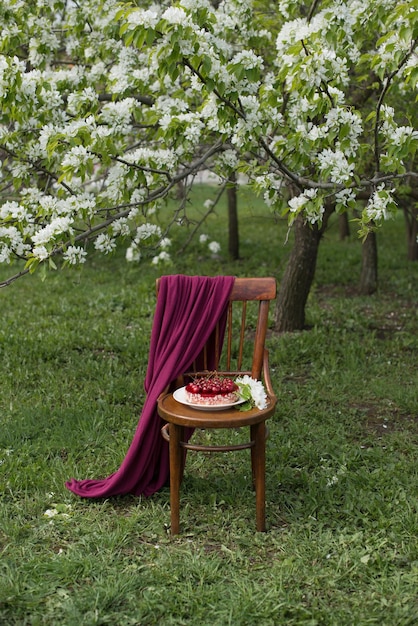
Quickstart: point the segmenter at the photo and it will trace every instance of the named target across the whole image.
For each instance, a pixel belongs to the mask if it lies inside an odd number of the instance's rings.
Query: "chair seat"
[[[275,409],[276,401],[275,397],[267,396],[267,407],[261,410],[256,408],[252,408],[247,411],[241,411],[236,408],[228,408],[216,411],[209,411],[197,409],[190,407],[175,400],[172,393],[167,393],[160,397],[158,404],[158,411],[160,415],[165,421],[186,427],[199,428],[231,428],[249,426],[256,424],[267,419],[273,415]]]

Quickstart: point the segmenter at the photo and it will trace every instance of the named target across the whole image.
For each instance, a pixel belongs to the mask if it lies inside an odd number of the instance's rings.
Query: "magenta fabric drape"
[[[120,468],[114,473],[103,479],[69,480],[65,486],[79,496],[89,498],[101,498],[130,493],[136,495],[150,496],[166,484],[169,474],[168,444],[163,439],[160,432],[163,422],[157,412],[157,399],[164,390],[178,375],[187,370],[190,365],[200,354],[204,345],[210,337],[218,321],[225,322],[228,300],[234,284],[234,276],[205,277],[197,276],[171,275],[161,277],[151,336],[148,367],[144,384],[147,395],[134,437]]]

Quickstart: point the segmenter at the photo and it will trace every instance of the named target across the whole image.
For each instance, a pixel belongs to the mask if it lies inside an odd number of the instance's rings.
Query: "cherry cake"
[[[238,391],[239,387],[231,378],[215,375],[209,375],[196,378],[185,387],[185,393],[187,401],[192,404],[212,406],[210,405],[229,405],[236,402],[239,398]]]

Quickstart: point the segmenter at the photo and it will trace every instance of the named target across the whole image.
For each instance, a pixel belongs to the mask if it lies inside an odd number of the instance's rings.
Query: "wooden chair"
[[[158,414],[167,422],[162,429],[162,436],[169,441],[170,479],[171,535],[179,534],[180,489],[185,464],[186,450],[223,452],[250,448],[253,482],[256,498],[256,527],[258,531],[265,531],[265,447],[267,432],[265,421],[274,414],[276,401],[271,382],[268,360],[268,352],[265,346],[270,301],[276,298],[276,282],[274,278],[236,278],[229,301],[224,343],[224,349],[221,356],[216,346],[215,368],[218,373],[233,376],[248,374],[254,379],[263,381],[267,396],[267,409],[252,408],[247,411],[240,411],[234,408],[211,412],[192,408],[177,401],[173,396],[173,389],[161,395],[158,402]],[[212,446],[206,445],[197,445],[185,440],[185,429],[233,429],[248,426],[250,430],[250,440],[241,444]],[[175,387],[179,389],[199,373],[194,363],[191,372],[187,372],[176,381]],[[207,354],[205,349],[203,370],[206,370]],[[251,306],[255,306],[255,312],[251,320]],[[248,301],[256,301],[255,305],[246,306]]]

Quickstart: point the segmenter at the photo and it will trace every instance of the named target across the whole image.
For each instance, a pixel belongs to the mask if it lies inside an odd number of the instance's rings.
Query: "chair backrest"
[[[272,277],[251,277],[249,278],[236,278],[229,300],[223,348],[221,350],[219,338],[220,334],[219,325],[215,329],[212,342],[204,348],[202,358],[203,362],[192,364],[190,374],[209,369],[207,364],[211,361],[215,363],[215,369],[233,374],[242,373],[248,373],[255,379],[261,379],[265,352],[265,343],[268,325],[268,318],[270,301],[276,299],[276,280]],[[255,303],[252,309],[247,304],[251,302]],[[158,294],[159,279],[157,279],[156,288]],[[212,359],[208,359],[210,350]]]

